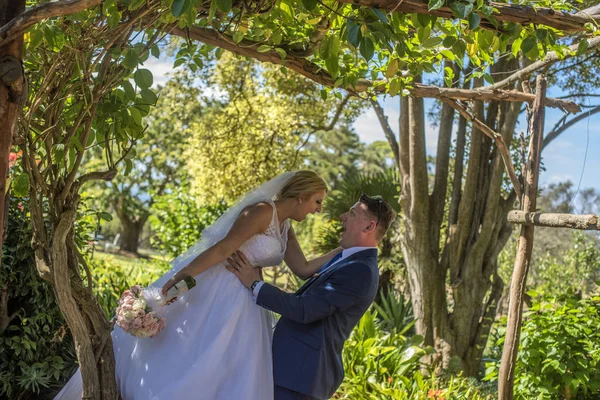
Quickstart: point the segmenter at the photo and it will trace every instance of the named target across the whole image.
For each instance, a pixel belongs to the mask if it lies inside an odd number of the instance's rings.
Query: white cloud
[[[170,73],[174,72],[173,64],[173,60],[162,60],[152,57],[151,57],[144,63],[144,67],[151,71],[154,77],[153,86],[154,88],[158,85],[164,85],[169,78]]]
[[[361,141],[368,144],[378,140],[387,141],[383,129],[377,116],[373,109],[369,108],[366,112],[361,115],[354,123],[354,127]],[[399,120],[400,115],[397,98],[385,100],[381,103],[390,125],[396,137],[398,138]],[[434,155],[436,151],[437,145],[438,129],[427,123],[426,130],[426,142],[427,152]]]
[[[567,180],[574,181],[574,177],[569,174],[555,174],[551,176],[550,175],[549,179],[542,179],[550,183],[557,183],[567,181]],[[544,176],[543,172],[541,177],[545,177]]]
[[[358,117],[354,124],[354,127],[361,141],[368,144],[380,140],[386,141],[386,138],[380,123],[373,109],[369,108],[365,113]],[[394,116],[393,111],[385,109],[385,111],[393,131],[397,136],[397,129],[394,128],[394,121],[398,121],[398,115],[397,111]]]

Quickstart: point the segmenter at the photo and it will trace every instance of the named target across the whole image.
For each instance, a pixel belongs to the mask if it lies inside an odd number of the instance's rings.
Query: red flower
[[[9,165],[8,163],[9,169],[13,167],[17,160],[21,157],[22,153],[22,151],[21,151],[17,153],[11,152],[9,154]]]
[[[431,389],[428,392],[427,397],[428,399],[441,400],[445,400],[445,397],[443,397],[445,391],[440,389],[437,390]]]
[[[17,157],[16,153],[9,153],[9,165],[8,163],[9,168],[12,168],[14,165],[17,159]]]
[[[22,204],[23,203],[18,203],[17,208],[22,211],[24,210],[24,208]]]

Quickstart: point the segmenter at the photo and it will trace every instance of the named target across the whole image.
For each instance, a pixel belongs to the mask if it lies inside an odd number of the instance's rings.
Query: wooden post
[[[516,260],[511,283],[507,329],[499,375],[499,400],[513,400],[514,375],[522,322],[522,314],[527,276],[530,264],[534,235],[534,225],[525,225],[521,227]],[[530,114],[530,122],[529,126],[531,134],[526,171],[524,193],[521,201],[523,212],[534,212],[536,207],[540,162],[540,156],[543,139],[545,112],[545,102],[547,82],[543,75],[538,75],[536,85],[536,96]]]
[[[7,212],[7,189],[6,185],[10,150],[12,143],[13,133],[16,120],[21,107],[25,90],[25,81],[22,64],[23,54],[23,34],[0,47],[0,260],[2,256],[2,250]],[[10,21],[25,11],[25,0],[0,0],[0,27],[4,26]]]

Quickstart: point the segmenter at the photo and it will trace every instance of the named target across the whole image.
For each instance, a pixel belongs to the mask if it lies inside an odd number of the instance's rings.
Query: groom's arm
[[[258,290],[257,304],[264,308],[268,309],[298,323],[308,324],[326,317],[339,310],[343,310],[355,304],[369,295],[373,277],[369,266],[361,262],[351,262],[331,274],[324,283],[307,291],[301,296],[285,292],[272,285],[265,283]]]

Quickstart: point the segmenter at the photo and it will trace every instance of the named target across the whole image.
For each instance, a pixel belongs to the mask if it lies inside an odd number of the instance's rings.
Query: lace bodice
[[[252,265],[264,267],[275,266],[279,265],[283,260],[287,245],[289,225],[289,220],[285,221],[282,229],[280,228],[277,210],[272,200],[264,200],[273,207],[273,214],[271,222],[266,231],[260,234],[255,235],[243,244],[240,249],[247,256],[248,260]]]

